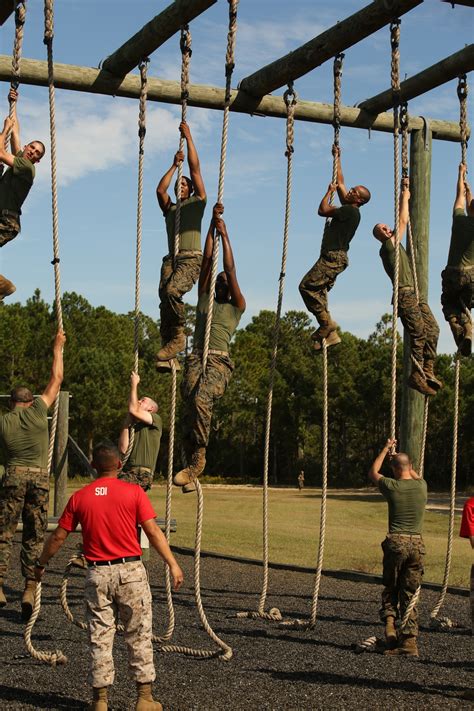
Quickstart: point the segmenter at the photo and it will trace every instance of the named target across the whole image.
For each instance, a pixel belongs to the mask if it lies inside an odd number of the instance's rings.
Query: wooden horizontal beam
[[[421,4],[423,0],[375,0],[371,4],[340,22],[300,47],[281,58],[267,65],[241,81],[239,87],[244,91],[254,96],[263,96],[279,88],[300,77],[381,28],[392,20],[404,14],[415,7]]]
[[[3,25],[13,12],[14,10],[14,0],[0,0],[0,25]],[[13,45],[13,38],[12,43]]]
[[[58,89],[62,89],[132,98],[140,98],[140,76],[136,74],[129,74],[122,79],[112,77],[109,73],[102,70],[58,63],[54,65],[55,85]],[[287,118],[286,106],[282,97],[266,96],[262,98],[253,98],[241,91],[233,90],[231,94],[230,111],[254,115]],[[386,132],[393,132],[393,113],[382,113],[374,117],[359,108],[342,106],[341,111],[341,125],[351,127]],[[190,84],[188,105],[223,111],[225,102],[225,89],[216,87]],[[151,101],[180,105],[181,95],[180,82],[148,77],[147,99]],[[333,105],[299,100],[295,109],[295,119],[305,121],[326,124],[333,124]],[[47,62],[23,58],[22,63],[22,84],[48,86]],[[458,123],[429,119],[430,128],[435,139],[459,142],[460,138]],[[0,57],[0,81],[11,81],[11,58],[4,55]],[[410,117],[409,130],[424,128],[424,119],[417,117]]]
[[[176,0],[149,22],[131,38],[112,54],[103,61],[102,68],[117,77],[123,77],[138,65],[141,60],[149,56],[159,47],[176,33],[181,26],[189,22],[218,1],[216,0]]]
[[[421,72],[400,83],[401,101],[408,101],[429,91],[457,77],[461,74],[474,70],[474,44],[470,44],[461,50],[433,65]],[[393,99],[392,90],[390,89],[360,103],[359,107],[370,113],[375,114],[385,111],[393,105]]]

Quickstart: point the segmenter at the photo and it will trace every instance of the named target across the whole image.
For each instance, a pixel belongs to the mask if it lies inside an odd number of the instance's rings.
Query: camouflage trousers
[[[426,362],[435,360],[439,335],[439,327],[435,318],[428,304],[424,302],[418,303],[414,290],[410,288],[403,288],[399,290],[398,303],[398,313],[403,325],[408,332],[410,337],[410,345],[412,354],[416,361],[422,364]]]
[[[137,561],[108,566],[88,567],[85,585],[86,614],[89,633],[91,660],[89,683],[94,687],[104,687],[112,685],[114,681],[113,645],[118,617],[124,625],[124,636],[128,651],[129,669],[134,680],[141,683],[153,682],[156,676],[153,660],[152,633],[152,617],[151,594],[144,566],[141,561]]]
[[[461,326],[468,322],[469,318],[465,310],[465,306],[469,311],[472,307],[473,299],[474,266],[468,269],[464,269],[451,267],[446,267],[441,274],[442,280],[442,288],[441,303],[444,316],[447,321],[453,319]]]
[[[207,447],[210,433],[212,413],[215,402],[223,396],[230,380],[234,369],[234,363],[228,355],[217,355],[209,354],[205,375],[202,371],[202,360],[201,355],[192,353],[187,357],[184,375],[181,385],[181,391],[183,406],[182,427],[184,451],[193,450],[197,447]]]
[[[145,492],[151,489],[153,480],[153,472],[149,469],[145,467],[132,467],[129,470],[121,472],[118,478],[124,481],[131,483],[138,484]]]
[[[337,276],[347,268],[348,264],[348,259],[347,252],[343,250],[331,250],[330,252],[322,253],[318,260],[303,278],[299,286],[299,290],[307,309],[315,316],[319,323],[323,320],[327,320],[328,304],[328,300],[327,295],[334,285]]]
[[[197,281],[200,273],[202,255],[181,253],[176,260],[176,265],[173,269],[173,258],[167,254],[163,259],[159,287],[160,309],[160,331],[163,343],[170,341],[176,333],[177,329],[182,329],[185,325],[185,308],[182,297],[189,292]]]
[[[22,575],[28,579],[34,580],[34,563],[41,553],[48,521],[49,477],[46,470],[36,472],[22,467],[22,471],[17,473],[17,467],[7,467],[2,479],[0,489],[0,577],[5,579],[9,566],[12,547],[12,542],[20,516],[23,523],[22,544],[20,556]]]
[[[0,210],[0,247],[2,247],[7,243],[12,240],[17,236],[20,231],[20,224],[19,219],[10,215],[2,215]]]
[[[425,548],[422,538],[398,534],[388,534],[382,544],[383,554],[383,580],[384,588],[382,594],[382,606],[380,612],[380,618],[384,621],[389,615],[402,620],[406,610],[414,594],[421,583],[424,570],[423,565],[423,560],[425,553]],[[411,614],[404,632],[414,636],[418,636],[418,618],[416,605]]]

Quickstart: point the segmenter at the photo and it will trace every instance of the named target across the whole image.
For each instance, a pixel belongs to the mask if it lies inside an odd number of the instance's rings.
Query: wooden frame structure
[[[232,90],[230,110],[253,115],[286,118],[286,106],[282,97],[270,96],[271,92],[302,76],[421,4],[425,0],[374,0],[368,5],[293,51],[242,79],[237,90]],[[176,0],[109,56],[98,69],[55,63],[55,86],[60,89],[135,98],[140,95],[140,76],[129,72],[187,23],[215,4],[218,0]],[[411,205],[413,230],[417,243],[418,281],[421,294],[428,290],[429,198],[432,140],[461,141],[458,123],[411,116],[409,124],[411,135]],[[472,44],[401,83],[401,101],[413,98],[474,69],[474,46]],[[357,107],[342,106],[341,111],[341,126],[393,132],[393,115],[386,112],[393,103],[392,93],[389,89],[363,102]],[[418,461],[421,442],[420,414],[423,400],[420,394],[404,386],[401,420],[402,448],[409,453],[416,466]],[[188,105],[223,111],[225,92],[223,88],[200,85],[190,85]],[[180,83],[148,77],[148,100],[179,105],[181,99]],[[325,124],[333,124],[333,105],[299,100],[294,119]],[[47,86],[47,62],[23,58],[21,66],[21,81],[25,84]],[[11,57],[0,55],[0,81],[11,81]],[[14,0],[0,0],[0,24],[4,23],[14,9]],[[405,355],[404,376],[409,365],[409,358]],[[474,2],[457,0],[459,4],[472,6]],[[64,478],[61,466],[59,477],[63,482]],[[58,450],[58,461],[65,459]],[[64,451],[64,443],[57,446]]]

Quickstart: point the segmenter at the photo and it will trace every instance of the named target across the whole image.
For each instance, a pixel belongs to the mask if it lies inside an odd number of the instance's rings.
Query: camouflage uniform
[[[439,335],[439,327],[435,318],[429,306],[426,302],[422,302],[418,303],[414,289],[407,287],[399,289],[398,302],[398,312],[403,325],[409,333],[411,350],[413,356],[418,363],[422,364],[428,361],[434,361],[436,357],[437,346]]]
[[[153,682],[156,676],[153,662],[151,593],[144,567],[140,560],[108,566],[92,566],[88,569],[85,586],[86,609],[90,640],[91,666],[89,681],[93,687],[104,687],[112,685],[114,680],[113,643],[116,629],[117,613],[124,625],[130,672],[135,681],[142,683]]]
[[[187,357],[184,376],[181,385],[181,392],[183,404],[183,415],[182,419],[183,441],[185,449],[189,446],[191,451],[196,447],[207,447],[210,433],[212,413],[215,402],[223,396],[230,380],[235,365],[228,354],[221,355],[209,354],[205,375],[202,371],[202,357],[200,353],[192,353]]]
[[[343,250],[332,250],[322,254],[314,265],[303,278],[299,286],[299,290],[307,309],[320,321],[328,311],[328,303],[327,294],[334,285],[337,276],[347,268],[348,264],[348,258],[347,251]]]
[[[169,342],[175,335],[177,329],[183,329],[185,325],[185,308],[182,297],[191,290],[199,277],[202,259],[202,254],[187,253],[182,251],[178,255],[175,268],[173,268],[173,258],[169,255],[164,256],[162,265],[159,288],[160,306],[160,331],[163,343]]]
[[[19,217],[16,217],[12,214],[2,214],[2,210],[0,208],[0,247],[2,247],[7,243],[12,240],[17,236],[20,231],[20,224]]]
[[[442,290],[441,301],[443,313],[446,321],[454,320],[461,326],[469,322],[469,317],[465,309],[471,310],[473,303],[474,266],[466,268],[461,268],[448,266],[441,272],[442,282]]]
[[[23,523],[22,546],[20,555],[22,574],[27,579],[34,580],[34,565],[41,552],[48,518],[49,482],[48,470],[37,467],[29,467],[11,466],[6,468],[1,482],[0,491],[0,578],[5,578],[9,565],[13,538],[21,514]]]
[[[118,478],[124,481],[131,483],[138,484],[145,492],[151,489],[153,480],[153,473],[148,467],[133,467],[129,470],[121,472]]]
[[[392,533],[387,535],[382,544],[383,554],[383,579],[384,589],[382,593],[382,607],[379,614],[383,622],[389,616],[403,619],[406,610],[414,594],[421,583],[424,570],[423,565],[423,560],[425,553],[425,548],[421,535],[413,535]],[[418,619],[416,606],[411,612],[407,625],[404,630],[404,634],[418,636]]]

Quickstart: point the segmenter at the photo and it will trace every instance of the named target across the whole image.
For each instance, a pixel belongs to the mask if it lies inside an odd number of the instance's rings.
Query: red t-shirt
[[[460,537],[469,538],[474,536],[474,497],[472,497],[466,501],[464,505],[462,517],[460,533]]]
[[[150,501],[140,486],[114,478],[104,477],[94,481],[72,495],[58,523],[60,527],[70,532],[80,523],[82,528],[83,544],[83,551],[86,558],[91,561],[112,560],[117,558],[142,555],[137,535],[137,525],[156,516]]]

